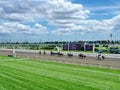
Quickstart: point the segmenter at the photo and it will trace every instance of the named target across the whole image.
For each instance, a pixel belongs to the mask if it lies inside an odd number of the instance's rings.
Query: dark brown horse
[[[67,54],[68,57],[72,57],[74,55],[70,53]]]
[[[86,58],[86,55],[80,54],[78,54],[79,58],[83,58],[82,59]]]
[[[58,55],[58,52],[52,52],[51,50],[50,54],[51,56],[54,55]]]
[[[63,56],[63,53],[58,53],[58,56]]]

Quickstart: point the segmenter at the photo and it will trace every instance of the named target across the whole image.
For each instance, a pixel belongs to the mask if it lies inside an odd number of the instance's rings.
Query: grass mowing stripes
[[[28,60],[17,58],[8,57],[0,56],[0,90],[119,90],[120,88],[120,76],[120,70],[113,70],[96,68],[79,66],[78,65],[64,64],[52,62],[41,61],[37,60],[33,60],[27,59]]]

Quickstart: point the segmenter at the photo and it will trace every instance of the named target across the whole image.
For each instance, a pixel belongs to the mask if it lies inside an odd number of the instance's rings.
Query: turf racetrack
[[[88,67],[75,65],[68,64],[64,64],[53,62],[49,62],[41,60],[34,60],[17,58],[0,56],[0,90],[120,90],[120,70],[116,70],[104,69]]]

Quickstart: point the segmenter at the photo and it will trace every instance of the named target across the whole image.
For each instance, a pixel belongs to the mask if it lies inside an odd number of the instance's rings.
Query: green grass
[[[120,90],[120,70],[113,70],[96,68],[88,67],[81,66],[68,64],[64,64],[53,62],[48,62],[41,60],[42,61],[36,60],[24,59],[8,57],[0,56],[0,90]]]

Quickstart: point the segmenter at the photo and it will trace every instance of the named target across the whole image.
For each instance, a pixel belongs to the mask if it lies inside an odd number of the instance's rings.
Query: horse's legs
[[[98,60],[101,60],[103,58],[100,56],[98,56]]]
[[[103,61],[104,60],[104,56],[102,56]]]
[[[99,61],[100,57],[100,56],[97,57]]]

